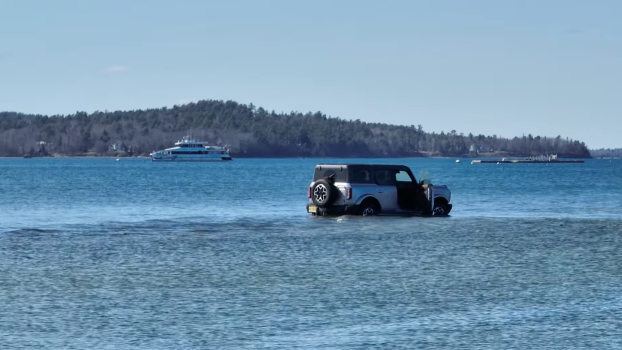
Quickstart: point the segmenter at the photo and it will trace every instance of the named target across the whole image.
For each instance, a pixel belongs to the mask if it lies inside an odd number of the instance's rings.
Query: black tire
[[[311,194],[313,203],[319,207],[325,208],[331,205],[335,201],[338,194],[338,190],[334,186],[332,183],[325,179],[321,179],[316,181],[312,188],[312,192]]]
[[[435,216],[447,216],[448,214],[448,209],[446,204],[442,202],[435,202],[434,205],[434,207],[432,211],[432,215]]]
[[[359,214],[362,216],[376,216],[380,212],[380,208],[378,204],[375,201],[371,200],[365,200],[359,207]]]

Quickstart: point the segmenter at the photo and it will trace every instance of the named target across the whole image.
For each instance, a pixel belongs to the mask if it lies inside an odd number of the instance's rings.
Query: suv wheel
[[[359,209],[360,215],[365,216],[373,216],[378,215],[379,211],[379,207],[374,203],[371,201],[367,201],[362,204],[361,205]]]
[[[448,212],[447,207],[444,203],[435,203],[434,206],[432,213],[433,216],[443,216],[447,215]]]
[[[333,203],[336,198],[337,192],[333,185],[325,179],[321,179],[316,182],[312,188],[312,199],[313,203],[320,207],[324,207],[328,206]]]

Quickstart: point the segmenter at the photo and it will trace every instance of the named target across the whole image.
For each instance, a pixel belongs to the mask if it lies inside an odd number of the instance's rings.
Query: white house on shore
[[[488,145],[484,144],[471,144],[470,149],[469,147],[469,152],[474,153],[488,153],[494,151]]]

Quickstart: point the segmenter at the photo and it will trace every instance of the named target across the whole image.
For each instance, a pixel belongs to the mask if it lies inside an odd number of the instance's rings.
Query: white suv
[[[318,164],[315,168],[313,180],[308,189],[308,197],[307,212],[316,215],[332,215],[353,214],[366,216],[377,215],[426,215],[443,216],[448,215],[452,208],[451,200],[451,192],[445,185],[435,186],[425,181],[417,182],[408,166],[400,165],[370,164]]]

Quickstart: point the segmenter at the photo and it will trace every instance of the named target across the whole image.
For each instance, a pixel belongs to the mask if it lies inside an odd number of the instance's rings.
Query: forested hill
[[[151,151],[171,147],[175,141],[186,135],[215,144],[229,145],[233,156],[263,157],[384,157],[433,156],[478,156],[493,155],[522,156],[546,154],[557,154],[561,157],[589,157],[589,151],[584,143],[559,137],[553,138],[525,136],[506,139],[493,136],[459,134],[454,131],[435,133],[426,133],[420,125],[401,126],[345,120],[328,117],[320,112],[303,114],[295,112],[284,114],[230,101],[207,100],[170,108],[124,111],[87,113],[83,112],[65,116],[43,116],[0,111],[0,156],[47,155],[75,156],[86,155],[148,155]]]
[[[622,157],[622,148],[619,148],[615,149],[604,149],[590,150],[590,153],[592,157],[601,158],[599,157],[604,157],[608,158],[611,157],[615,157],[617,158]]]

